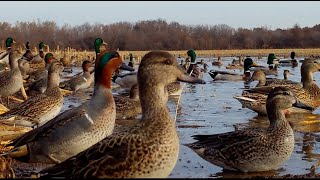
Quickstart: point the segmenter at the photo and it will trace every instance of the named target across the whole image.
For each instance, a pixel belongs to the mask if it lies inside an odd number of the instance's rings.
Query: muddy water
[[[235,177],[239,177],[239,173],[223,172],[221,168],[210,163],[202,159],[194,152],[190,149],[181,144],[193,142],[192,135],[199,134],[212,134],[228,132],[234,130],[233,124],[238,124],[242,126],[257,127],[268,127],[268,119],[265,117],[258,117],[257,114],[249,109],[244,108],[233,96],[241,94],[244,87],[243,82],[214,81],[206,72],[202,78],[208,83],[204,85],[196,85],[186,84],[180,100],[177,117],[177,128],[180,139],[180,152],[178,161],[170,177],[175,178],[180,178]],[[319,108],[313,114],[288,116],[288,120],[294,124],[295,130],[295,148],[291,157],[279,170],[262,173],[249,173],[245,174],[241,173],[241,177],[247,177],[261,175],[280,175],[291,174],[295,175],[308,173],[311,166],[317,162],[320,157],[320,142],[320,115],[316,114],[320,112]],[[89,99],[93,89],[92,87],[84,91],[80,91],[65,98],[63,111],[73,107],[78,106]],[[295,74],[288,79],[300,81],[300,69],[301,63],[299,63],[299,67],[295,68],[287,67],[279,67],[279,78],[283,78],[282,73],[284,69],[288,69]],[[175,117],[177,98],[170,98],[168,104],[172,117]],[[63,73],[63,81],[82,70],[76,66],[71,74]],[[209,59],[203,58],[209,66],[209,70],[213,69],[226,70],[224,67],[219,68],[211,65],[212,59]],[[231,62],[232,58],[222,58],[224,62],[224,66]],[[256,61],[262,65],[266,66],[266,59]],[[316,81],[320,83],[320,73],[314,75]],[[38,171],[44,167],[38,166],[31,171]],[[244,73],[239,70],[230,70],[239,73]],[[256,81],[249,86],[255,86]],[[114,89],[115,94],[120,89]]]
[[[211,77],[206,73],[203,78],[208,83],[204,85],[186,85],[183,93],[181,97],[181,109],[177,117],[177,125],[181,144],[190,143],[194,141],[190,136],[196,134],[212,134],[228,132],[234,130],[233,124],[239,124],[251,127],[267,127],[269,123],[267,117],[258,117],[255,112],[242,106],[233,96],[242,94],[243,82],[239,82],[213,81]],[[290,115],[287,119],[293,123],[295,128],[295,146],[294,151],[291,157],[279,170],[263,173],[245,174],[241,173],[241,177],[247,177],[259,175],[267,175],[304,174],[310,172],[309,168],[320,159],[320,132],[320,115],[316,115],[320,112],[319,108],[313,114],[301,115]],[[239,177],[239,174],[235,173],[223,172],[221,168],[210,163],[202,159],[195,152],[182,145],[180,147],[180,157],[170,177],[185,178],[190,178],[194,177],[198,178],[207,177]],[[279,74],[278,78],[283,78],[282,73],[284,69],[289,69],[294,75],[289,77],[290,80],[300,81],[300,70],[301,62],[298,67],[294,68],[288,67],[279,67]],[[219,68],[211,65],[211,59],[206,59],[209,69],[227,70],[223,67]],[[222,58],[224,61],[224,66],[231,62],[232,58]],[[315,81],[320,82],[320,73],[314,73]],[[262,60],[257,60],[258,64],[266,66],[266,58]],[[169,101],[169,105],[173,110],[175,106],[173,101]],[[253,82],[250,86],[255,86],[257,82]],[[243,71],[236,70],[234,72],[243,73]],[[196,128],[192,126],[201,126]]]

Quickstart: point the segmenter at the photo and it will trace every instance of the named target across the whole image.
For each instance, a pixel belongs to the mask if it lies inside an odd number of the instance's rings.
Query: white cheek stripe
[[[85,115],[88,121],[92,124],[94,124],[94,123],[91,117],[86,113],[85,114]]]

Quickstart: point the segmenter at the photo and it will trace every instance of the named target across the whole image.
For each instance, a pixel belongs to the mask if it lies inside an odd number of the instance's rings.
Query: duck
[[[22,59],[24,59],[28,61],[28,62],[32,60],[34,57],[34,56],[31,51],[30,48],[29,42],[28,41],[25,45],[26,49],[26,52],[23,54]]]
[[[34,57],[30,62],[31,63],[36,63],[34,64],[40,63],[44,63],[44,59],[45,55],[43,51],[43,48],[48,45],[44,44],[46,43],[40,42],[39,45],[39,54],[35,56]]]
[[[183,89],[183,87],[182,87],[180,82],[178,81],[171,83],[167,86],[168,94],[171,96],[177,96],[181,94]]]
[[[28,94],[40,94],[45,92],[47,87],[48,77],[48,72],[50,68],[53,61],[57,61],[57,60],[52,53],[47,53],[45,56],[46,68],[43,70],[39,70],[33,73],[29,79],[32,82],[26,85],[28,88]],[[60,79],[59,80],[60,82]]]
[[[119,68],[123,68],[123,60],[118,52],[110,50],[100,51],[100,46],[103,46],[104,42],[101,38],[96,38],[94,42],[96,55],[94,92],[90,100],[77,107],[72,108],[61,113],[57,116],[41,126],[30,131],[20,137],[15,139],[10,144],[6,145],[15,147],[5,154],[23,162],[33,163],[56,164],[61,162],[73,156],[95,144],[112,133],[115,124],[116,110],[115,104],[111,90],[111,78],[113,71]]]
[[[93,65],[90,61],[86,60],[82,63],[83,74],[75,77],[67,81],[60,83],[60,88],[72,90],[72,91],[76,92],[81,89],[85,89],[89,87],[92,83],[94,78],[92,73],[93,71]]]
[[[131,88],[129,97],[119,96],[114,96],[114,99],[116,107],[116,119],[127,119],[134,118],[140,114],[142,113],[139,96],[138,84],[136,84],[131,87]]]
[[[19,68],[18,61],[21,57],[21,54],[16,50],[12,50],[9,52],[9,56],[10,70],[5,71],[0,73],[0,98],[7,97],[8,97],[14,94],[20,90],[22,87],[23,89],[23,78]],[[8,106],[9,104],[9,100],[7,104]],[[1,101],[2,105],[3,104],[2,102],[2,98]]]
[[[197,141],[184,145],[191,149],[202,158],[207,161],[226,170],[242,172],[259,172],[279,169],[291,156],[294,149],[294,133],[292,127],[286,119],[286,110],[292,107],[306,107],[300,103],[289,89],[285,87],[275,87],[268,95],[266,106],[268,114],[268,118],[270,123],[267,128],[247,128],[219,134],[205,135],[195,135],[191,136]]]
[[[247,81],[250,77],[250,67],[252,66],[256,66],[256,65],[251,58],[246,58],[244,61],[244,67],[243,65],[244,70],[244,74],[242,75],[239,74],[226,71],[223,71],[211,70],[208,72],[209,74],[213,79],[214,80],[232,81],[239,81],[243,80]]]
[[[3,63],[3,67],[4,65],[5,67],[9,65],[9,54],[12,49],[12,46],[17,43],[12,37],[8,37],[5,42],[5,44],[6,50],[0,53],[0,60],[2,65]]]
[[[320,89],[316,83],[313,79],[313,73],[320,71],[320,65],[319,61],[310,59],[311,60],[306,60],[302,63],[301,68],[301,78],[302,88],[298,85],[294,84],[290,84],[280,85],[290,88],[293,93],[295,94],[299,101],[311,107],[311,109],[295,108],[289,108],[288,111],[290,113],[311,113],[320,106]],[[250,109],[256,112],[260,115],[267,115],[267,111],[264,106],[266,102],[268,92],[269,92],[276,86],[267,86],[252,88],[248,90],[243,91],[242,96],[235,96],[234,98],[238,100],[242,105],[242,106]]]
[[[252,82],[255,81],[259,81],[256,87],[267,86],[280,85],[293,84],[297,85],[297,86],[302,88],[302,84],[298,82],[295,82],[287,79],[290,75],[294,75],[287,69],[283,71],[284,79],[278,79],[270,78],[266,78],[264,71],[260,70],[256,70],[252,75],[250,79],[246,82],[247,84]]]
[[[238,61],[235,59],[233,59],[232,63],[226,66],[226,69],[242,69],[243,67],[243,62],[242,64],[243,60],[243,57],[241,56],[239,56]]]
[[[221,62],[221,57],[219,56],[217,60],[218,61],[214,61],[212,62],[212,66],[222,66],[223,64],[222,60]]]
[[[121,74],[117,74],[117,73],[112,77],[112,81],[120,86],[121,88],[126,89],[131,89],[132,86],[136,84],[137,84],[137,72],[129,72],[131,73]],[[132,67],[133,71],[135,70]]]
[[[23,78],[24,79],[30,78],[29,77],[29,75],[28,74],[30,70],[30,65],[28,61],[24,59],[19,59],[18,61],[18,65]]]
[[[48,84],[46,90],[43,94],[36,95],[29,98],[17,106],[4,113],[0,115],[0,123],[10,125],[14,125],[26,127],[31,127],[31,128],[40,126],[53,118],[59,114],[63,106],[64,98],[58,86],[60,81],[60,74],[63,69],[62,63],[58,62],[54,62],[50,67],[48,77]]]
[[[179,81],[204,84],[206,82],[196,77],[189,76],[180,68],[173,55],[164,51],[150,51],[142,57],[138,72],[138,80],[139,94],[143,93],[144,95],[140,97],[142,112],[142,120],[135,126],[129,128],[116,130],[113,133],[89,148],[59,164],[53,166],[39,171],[41,178],[52,177],[79,178],[87,178],[91,177],[102,178],[164,178],[169,176],[175,166],[178,159],[179,151],[179,137],[176,128],[175,123],[171,117],[167,105],[168,95],[164,88],[169,84],[178,80]]]

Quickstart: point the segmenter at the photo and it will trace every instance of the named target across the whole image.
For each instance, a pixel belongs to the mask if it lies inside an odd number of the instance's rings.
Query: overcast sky
[[[48,1],[44,2],[30,1],[1,1],[0,4],[1,9],[0,22],[4,21],[13,24],[17,21],[38,21],[53,20],[59,25],[67,24],[74,25],[80,25],[87,22],[91,24],[98,23],[109,24],[122,21],[135,22],[142,20],[154,20],[160,18],[170,22],[175,21],[185,25],[207,25],[226,24],[235,28],[241,27],[246,28],[251,28],[265,26],[272,29],[281,28],[290,28],[296,23],[302,27],[311,27],[320,23],[320,2],[306,1],[294,2],[296,1],[258,1],[254,2],[248,1],[211,1],[193,1],[189,2],[185,1],[117,1],[88,1],[84,2],[60,1],[52,2]]]

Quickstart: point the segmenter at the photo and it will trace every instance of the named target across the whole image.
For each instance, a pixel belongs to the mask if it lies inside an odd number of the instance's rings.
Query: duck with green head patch
[[[196,54],[195,50],[191,50],[187,51],[188,58],[192,59],[190,60],[190,64],[188,68],[187,72],[189,75],[192,71],[192,74],[191,75],[195,77],[200,77],[200,79],[203,75],[203,71],[202,73],[200,69],[197,65],[196,58]]]
[[[8,48],[4,51],[0,53],[0,63],[3,64],[5,65],[3,66],[9,66],[9,54],[12,48],[12,47],[16,42],[12,37],[8,37],[5,42],[5,47]]]
[[[34,57],[30,62],[33,63],[44,63],[44,57],[45,55],[43,49],[46,45],[47,46],[45,43],[41,42],[39,44],[39,54]]]
[[[28,162],[51,163],[59,163],[76,154],[84,150],[111,134],[114,128],[116,113],[116,108],[111,89],[111,77],[114,71],[123,65],[122,59],[118,52],[114,51],[104,51],[97,54],[95,77],[94,91],[91,99],[78,107],[65,111],[46,123],[40,127],[33,130],[16,139],[11,143],[15,148],[8,153],[11,157],[19,157],[19,159]]]
[[[171,117],[167,106],[168,92],[163,89],[169,84],[178,81],[193,83],[204,84],[205,82],[198,78],[190,76],[183,71],[179,66],[174,56],[167,52],[161,51],[151,51],[142,58],[138,71],[138,81],[139,93],[144,95],[140,97],[141,106],[143,115],[141,121],[135,125],[116,128],[113,133],[89,148],[61,163],[43,170],[39,174],[49,177],[80,178],[87,178],[91,177],[100,178],[163,178],[168,177],[174,168],[178,159],[179,151],[179,137],[176,129],[176,125]]]
[[[211,77],[215,80],[233,81],[238,81],[245,80],[245,81],[249,80],[250,76],[250,67],[257,66],[257,64],[253,62],[253,60],[249,57],[245,59],[244,62],[243,69],[244,67],[244,74],[241,75],[239,74],[226,71],[223,71],[211,70],[208,72]]]

